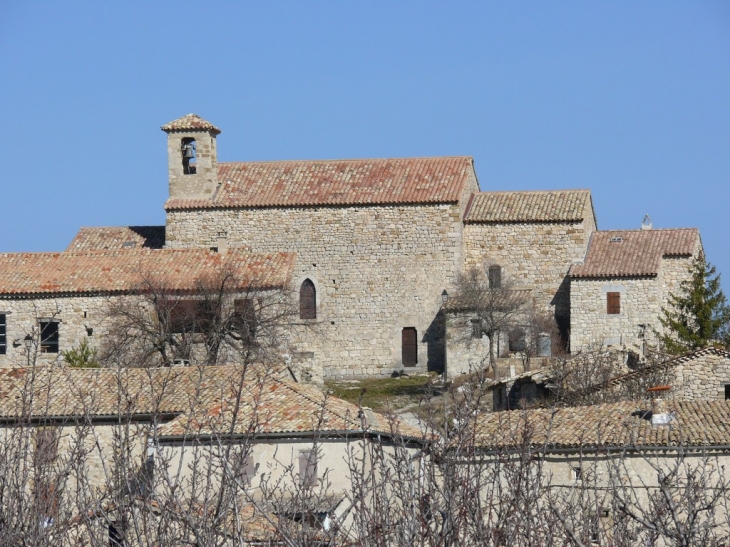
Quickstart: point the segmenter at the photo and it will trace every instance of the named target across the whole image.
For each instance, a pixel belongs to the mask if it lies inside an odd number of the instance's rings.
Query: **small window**
[[[479,319],[471,319],[471,337],[475,339],[481,339],[482,335],[481,320]]]
[[[121,523],[113,521],[109,523],[108,527],[109,547],[126,547],[126,542],[124,536],[123,529]]]
[[[620,296],[621,296],[619,292],[607,292],[607,314],[621,314]]]
[[[490,289],[497,289],[501,287],[501,266],[497,265],[491,265],[488,270],[488,280]]]
[[[725,398],[726,402],[728,400],[730,400],[730,384],[726,384],[724,387]]]
[[[0,314],[0,355],[6,354],[7,344],[6,317],[6,314]]]
[[[300,288],[300,319],[316,319],[317,315],[316,304],[316,289],[314,283],[309,279],[305,279]]]
[[[249,454],[245,457],[242,468],[242,473],[243,481],[245,485],[250,486],[255,475],[256,468],[252,454]]]
[[[196,146],[195,139],[191,138],[184,138],[181,142],[181,149],[183,172],[185,174],[196,174]]]
[[[215,312],[211,308],[206,301],[202,300],[188,299],[186,300],[178,300],[170,303],[169,310],[169,332],[175,334],[203,332],[209,331],[214,321]]]
[[[572,480],[576,482],[580,482],[583,481],[583,472],[580,466],[573,466],[575,467],[571,467],[571,476]]]
[[[40,347],[41,353],[59,353],[59,323],[56,321],[40,321]]]
[[[316,451],[312,450],[302,450],[299,454],[299,474],[300,482],[303,487],[314,487],[317,483],[317,458]]]
[[[402,329],[402,364],[406,367],[412,367],[417,365],[418,361],[418,349],[417,330],[413,327],[407,327]]]
[[[241,341],[246,345],[252,345],[256,339],[257,321],[255,304],[251,298],[234,300],[234,323],[233,327],[237,334],[241,337]]]

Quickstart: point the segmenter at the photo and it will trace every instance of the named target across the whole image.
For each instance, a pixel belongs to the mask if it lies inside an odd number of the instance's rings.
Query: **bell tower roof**
[[[221,130],[199,116],[193,113],[191,113],[168,123],[162,126],[161,129],[167,133],[181,131],[206,131],[216,135],[221,133]]]

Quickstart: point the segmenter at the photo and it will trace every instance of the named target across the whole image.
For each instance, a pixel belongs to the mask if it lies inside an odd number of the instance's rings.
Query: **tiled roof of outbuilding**
[[[574,278],[596,278],[638,276],[654,276],[658,274],[662,256],[692,256],[699,241],[699,231],[693,228],[682,229],[630,230],[601,231],[593,232],[585,260],[582,264],[576,264],[571,267],[569,275]]]
[[[213,132],[215,134],[219,134],[221,130],[199,116],[193,113],[191,113],[161,126],[161,129],[166,132],[179,131],[200,131],[200,130]]]
[[[563,191],[522,191],[482,192],[473,195],[467,212],[464,219],[466,223],[515,222],[559,222],[580,221],[584,218],[586,211],[591,203],[591,195],[589,190],[565,190]]]
[[[668,411],[675,415],[671,425],[651,425],[650,403],[640,403],[628,401],[590,406],[487,413],[478,416],[475,446],[486,450],[517,447],[523,442],[525,427],[529,428],[531,436],[530,441],[533,446],[546,445],[550,448],[637,447],[644,446],[662,447],[691,446],[730,446],[730,401],[677,401],[669,399],[667,403]]]
[[[199,208],[258,207],[281,207],[445,203],[455,203],[460,199],[465,183],[473,173],[473,162],[471,157],[438,157],[434,158],[377,159],[218,163],[218,179],[220,186],[211,199],[169,199],[165,205],[166,210]]]
[[[160,249],[165,245],[165,225],[161,226],[130,226],[108,227],[82,227],[68,246],[66,251],[115,250],[123,249],[127,250],[143,248]]]
[[[79,369],[57,366],[0,369],[0,419],[5,421],[22,418],[65,420],[72,423],[79,418],[106,419],[122,416],[167,415],[174,418],[158,430],[160,436],[170,438],[187,434],[198,435],[229,430],[236,393],[241,393],[234,434],[304,434],[316,431],[335,433],[363,431],[363,420],[358,417],[358,406],[326,395],[314,388],[287,380],[258,366],[226,365],[222,366],[107,369]],[[369,411],[365,414],[365,429],[387,435],[391,433],[391,423],[385,416]],[[400,434],[413,438],[422,438],[418,428],[394,422]]]
[[[291,277],[295,255],[290,253],[256,254],[244,249],[232,248],[224,255],[206,249],[85,251],[54,253],[24,253],[0,254],[0,295],[65,294],[72,293],[115,293],[135,290],[146,279],[158,284],[165,290],[186,292],[196,290],[196,281],[222,268],[230,268],[239,283],[238,289],[260,289],[279,288],[288,284]]]

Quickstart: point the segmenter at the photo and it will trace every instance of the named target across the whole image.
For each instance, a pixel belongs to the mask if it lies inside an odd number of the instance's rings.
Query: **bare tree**
[[[528,291],[518,289],[510,279],[502,274],[501,266],[486,262],[482,268],[473,267],[457,277],[455,295],[449,302],[449,310],[456,316],[456,332],[461,334],[461,341],[468,344],[472,339],[486,335],[489,341],[488,362],[494,373],[495,380],[500,377],[496,366],[495,345],[498,336],[521,324],[528,299]]]

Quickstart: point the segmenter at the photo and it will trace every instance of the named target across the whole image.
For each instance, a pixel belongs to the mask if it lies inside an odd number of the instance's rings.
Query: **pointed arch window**
[[[300,288],[300,319],[316,319],[316,289],[314,283],[309,279],[305,279]]]

